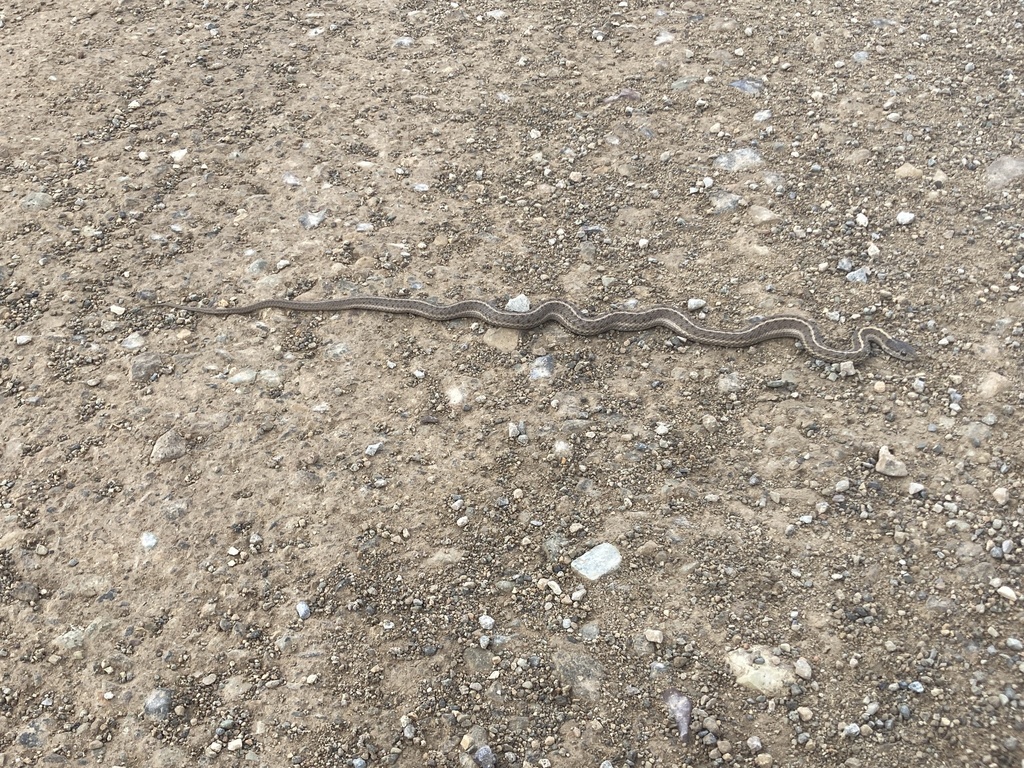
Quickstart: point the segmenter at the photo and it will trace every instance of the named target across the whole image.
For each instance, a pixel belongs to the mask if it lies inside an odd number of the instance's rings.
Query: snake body
[[[661,327],[692,343],[729,348],[746,348],[776,338],[792,338],[800,341],[805,349],[817,358],[830,362],[858,361],[870,356],[873,344],[885,353],[900,360],[912,360],[917,354],[912,346],[873,326],[862,327],[856,333],[853,346],[846,349],[832,347],[824,341],[820,328],[815,322],[794,314],[777,314],[758,320],[742,330],[722,330],[704,327],[696,323],[685,313],[673,307],[659,306],[637,311],[616,311],[594,316],[585,315],[574,305],[562,300],[548,300],[525,312],[502,310],[484,301],[466,300],[448,304],[437,304],[420,299],[359,296],[319,301],[299,301],[268,299],[236,307],[212,307],[163,304],[159,306],[203,314],[220,316],[248,314],[266,309],[277,309],[307,312],[367,311],[411,315],[439,322],[461,319],[475,319],[492,326],[527,331],[549,322],[556,322],[575,335],[592,336],[610,331],[635,332]]]

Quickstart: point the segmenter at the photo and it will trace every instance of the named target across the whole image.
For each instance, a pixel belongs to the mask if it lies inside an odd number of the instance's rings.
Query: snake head
[[[882,346],[883,351],[895,358],[902,361],[909,362],[917,359],[917,350],[908,343],[897,339],[890,338]]]

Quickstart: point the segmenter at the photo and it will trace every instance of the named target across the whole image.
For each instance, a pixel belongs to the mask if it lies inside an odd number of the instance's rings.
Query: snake
[[[849,348],[837,348],[827,343],[817,323],[799,315],[786,313],[772,315],[758,319],[741,330],[723,330],[706,327],[695,322],[684,312],[672,306],[657,306],[641,310],[620,310],[592,316],[567,301],[554,298],[544,301],[528,311],[502,310],[485,301],[469,299],[444,305],[421,299],[371,296],[354,296],[345,298],[314,301],[302,301],[271,298],[239,306],[217,307],[160,303],[155,306],[215,316],[243,315],[269,309],[303,312],[328,312],[361,311],[409,315],[440,322],[462,319],[474,319],[491,326],[524,331],[534,329],[548,322],[556,322],[573,334],[586,337],[613,331],[633,333],[661,327],[690,343],[727,348],[747,348],[772,339],[791,338],[800,342],[805,350],[818,359],[833,363],[862,360],[871,355],[873,347],[901,361],[910,361],[916,358],[916,350],[909,344],[874,326],[859,327]]]

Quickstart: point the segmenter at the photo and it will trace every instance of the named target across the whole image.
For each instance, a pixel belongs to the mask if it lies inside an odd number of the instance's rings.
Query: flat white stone
[[[583,578],[593,581],[616,570],[621,565],[621,555],[615,546],[607,542],[598,545],[572,561],[571,566],[573,570]]]

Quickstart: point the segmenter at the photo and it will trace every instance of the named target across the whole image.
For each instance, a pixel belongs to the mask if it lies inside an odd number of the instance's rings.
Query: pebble
[[[706,306],[706,301],[702,299],[698,298],[690,298],[687,302],[687,308],[690,312],[694,312],[698,311],[702,309]]]
[[[615,571],[621,565],[621,556],[618,549],[610,543],[605,542],[594,547],[572,561],[571,567],[578,575],[591,581],[595,581],[603,576]]]
[[[713,213],[718,214],[729,213],[734,211],[739,207],[741,200],[740,196],[723,190],[716,190],[709,195]]]
[[[805,680],[811,680],[813,676],[813,671],[809,662],[804,657],[799,657],[794,664],[794,671],[797,676]]]
[[[649,642],[658,645],[662,644],[664,640],[664,636],[662,630],[652,629],[649,628],[644,631],[644,637]]]
[[[144,704],[144,712],[146,716],[158,720],[162,720],[168,717],[171,707],[173,695],[171,689],[163,688],[158,688],[151,691]]]
[[[184,438],[173,430],[169,430],[156,439],[150,458],[151,463],[158,464],[175,460],[185,455],[187,448]]]
[[[992,491],[993,499],[1001,506],[1006,505],[1009,499],[1009,492],[1007,488],[1003,487],[999,487]]]
[[[782,217],[778,214],[766,207],[758,205],[752,205],[747,210],[747,215],[752,219],[755,224],[766,224],[776,222]]]
[[[993,190],[1000,189],[1009,185],[1024,175],[1024,157],[1003,156],[993,161],[986,169],[984,174],[986,187]]]
[[[809,707],[801,706],[796,708],[796,712],[798,716],[802,722],[808,722],[812,720],[814,716],[813,711]]]
[[[490,616],[486,614],[481,614],[478,619],[478,622],[482,629],[486,631],[492,631],[495,625],[495,620]]]
[[[997,590],[998,595],[1011,602],[1015,602],[1017,599],[1017,594],[1012,588],[1007,585],[1002,585]]]
[[[303,229],[310,230],[319,226],[325,219],[327,215],[327,209],[313,212],[306,212],[299,216],[298,220]],[[364,226],[361,224],[357,226],[357,231],[368,231],[359,227]],[[367,225],[372,231],[372,225]]]
[[[23,210],[30,211],[38,211],[50,208],[53,204],[53,198],[45,192],[31,192],[22,197],[20,201],[20,205]]]
[[[283,385],[283,379],[281,375],[277,370],[265,369],[258,372],[257,377],[259,381],[265,385],[268,390],[280,390]]]
[[[157,353],[143,353],[134,357],[132,361],[129,376],[132,382],[137,383],[147,383],[153,381],[159,374],[164,365],[163,357]]]
[[[531,307],[531,303],[528,297],[523,294],[520,294],[510,299],[509,299],[505,306],[505,310],[507,311],[523,313],[529,311]]]
[[[906,464],[892,455],[888,447],[883,445],[879,448],[877,461],[875,470],[881,474],[891,477],[906,477],[909,473]]]
[[[139,349],[145,346],[145,338],[137,332],[133,332],[123,339],[120,345],[124,348],[131,351]]]
[[[1021,652],[1024,648],[1024,643],[1022,643],[1020,639],[1014,637],[1010,637],[1006,639],[1005,644],[1008,649],[1015,652]]]
[[[299,618],[304,621],[310,617],[311,613],[310,609],[308,605],[305,601],[299,601],[296,605],[296,612]]]
[[[916,482],[910,482],[908,485],[908,489],[907,491],[908,495],[913,496],[917,495],[921,493],[925,490],[925,486],[923,484]]]
[[[910,163],[905,163],[895,170],[895,177],[903,179],[920,179],[923,175],[923,171]]]
[[[227,383],[233,386],[235,386],[252,383],[256,378],[258,374],[254,369],[243,369],[231,375],[227,380]]]
[[[24,346],[30,343],[33,337],[31,335],[23,334],[15,336],[15,344],[18,346]]]
[[[552,377],[554,370],[554,358],[550,355],[546,355],[535,358],[531,366],[529,377],[530,380],[535,380],[548,378]]]
[[[714,167],[731,172],[742,172],[758,166],[764,161],[758,151],[749,147],[740,148],[719,156],[714,159],[713,163]]]
[[[907,226],[913,222],[916,218],[916,214],[906,211],[902,211],[897,214],[896,220],[898,225],[903,226]]]
[[[491,747],[485,744],[475,751],[473,755],[473,761],[481,768],[493,768],[496,764],[496,758]]]
[[[863,284],[868,282],[868,273],[866,267],[861,267],[846,274],[846,279],[850,282]]]
[[[738,393],[744,389],[744,385],[740,376],[737,372],[730,372],[719,377],[717,381],[718,391],[724,394]]]
[[[369,457],[375,456],[380,450],[383,446],[383,442],[376,442],[378,443],[369,444],[364,451],[364,454]]]
[[[855,723],[850,723],[843,728],[842,735],[845,738],[853,738],[859,736],[861,733],[861,729],[859,725]]]

